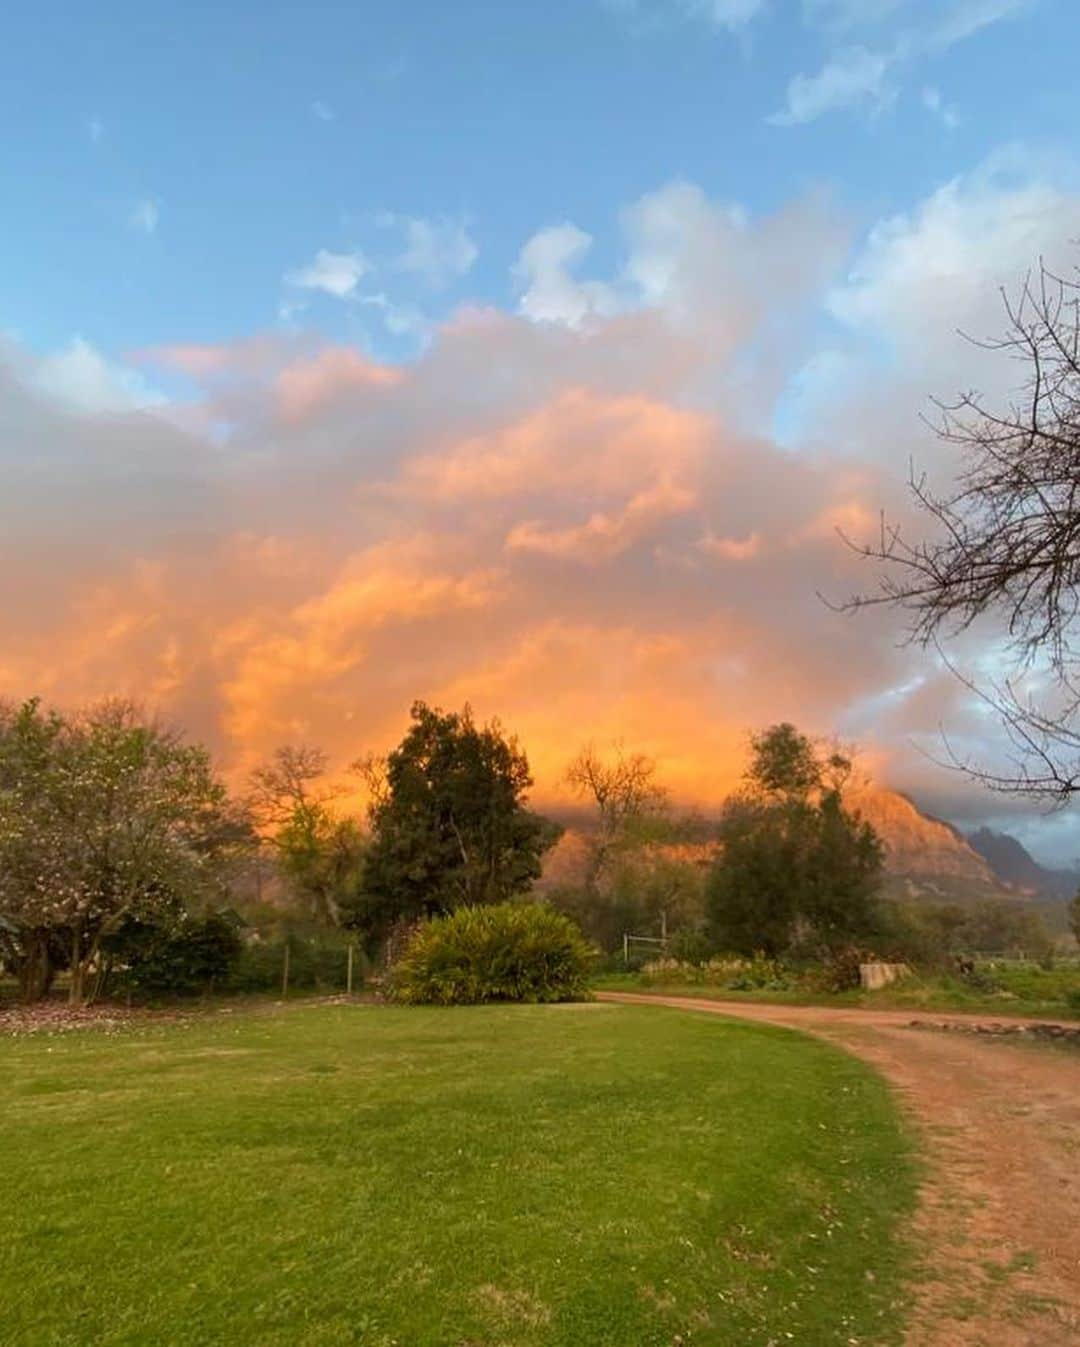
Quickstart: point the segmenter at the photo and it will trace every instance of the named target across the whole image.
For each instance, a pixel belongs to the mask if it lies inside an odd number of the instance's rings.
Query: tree
[[[1069,922],[1074,937],[1079,944],[1080,942],[1080,891],[1071,900],[1068,910]]]
[[[341,792],[324,783],[328,763],[322,751],[304,746],[283,746],[276,751],[271,761],[252,772],[251,808],[275,849],[280,873],[307,904],[314,920],[337,925],[347,925],[359,898],[367,842],[356,820],[336,815],[331,805]]]
[[[566,768],[565,780],[578,795],[591,801],[596,811],[596,828],[590,839],[590,858],[586,889],[594,890],[619,851],[657,836],[657,825],[668,807],[666,790],[656,782],[656,761],[641,753],[627,753],[621,744],[613,745],[611,753],[606,759],[593,744],[587,744]]]
[[[460,906],[500,902],[528,890],[540,873],[542,853],[557,839],[559,828],[526,807],[527,793],[532,781],[526,756],[514,738],[506,735],[497,721],[477,726],[469,707],[449,714],[418,701],[411,709],[412,724],[401,743],[386,759],[385,788],[374,798],[369,812],[372,832],[356,922],[378,939],[398,921],[451,912]]]
[[[829,952],[873,932],[883,861],[881,843],[870,826],[844,807],[841,788],[850,770],[850,760],[838,751],[824,755],[792,725],[783,722],[751,738],[752,753],[744,787],[725,806],[719,829],[720,853],[708,881],[709,935],[715,947],[748,954],[760,951],[774,957],[801,943]]]
[[[878,591],[856,596],[840,607],[855,608],[884,603],[897,606],[910,614],[912,640],[939,647],[986,615],[1004,619],[1012,657],[1011,669],[996,683],[980,687],[956,671],[972,693],[998,713],[1013,751],[1010,770],[989,770],[948,750],[950,760],[993,789],[1064,802],[1080,789],[1080,677],[1075,646],[1080,574],[1080,280],[1058,277],[1041,265],[1036,277],[1028,276],[1015,300],[1004,299],[1008,326],[1004,337],[975,344],[1019,363],[1027,376],[1016,399],[1005,409],[990,409],[976,393],[966,393],[952,403],[937,402],[939,438],[960,452],[961,466],[955,487],[941,495],[929,486],[925,476],[912,474],[910,489],[916,507],[930,521],[931,537],[908,540],[900,526],[884,519],[876,542],[851,544],[860,555],[885,565]],[[1031,673],[1049,674],[1051,688],[1037,700],[1030,691]]]
[[[228,858],[245,831],[201,747],[185,743],[176,732],[144,719],[130,703],[111,701],[71,718],[46,710],[34,699],[0,723],[0,912],[9,931],[24,995],[40,995],[47,989],[58,952],[70,971],[70,999],[77,1004],[96,994],[90,976],[101,971],[102,944],[129,917],[155,914],[179,900],[187,904],[208,903],[222,897]]]

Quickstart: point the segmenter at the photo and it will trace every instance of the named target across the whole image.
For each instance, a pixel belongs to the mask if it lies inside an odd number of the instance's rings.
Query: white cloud
[[[432,330],[432,322],[420,309],[413,305],[395,303],[383,292],[359,296],[359,303],[377,309],[388,332],[395,336],[412,338],[421,344],[426,343]]]
[[[332,122],[337,118],[334,109],[327,103],[319,98],[312,102],[310,109],[313,116],[319,120],[325,122]]]
[[[154,199],[146,197],[137,201],[133,207],[128,217],[129,228],[149,235],[155,233],[159,222],[160,213],[158,204]]]
[[[1080,234],[1080,197],[1035,178],[1017,182],[1008,161],[992,160],[977,172],[952,180],[929,196],[916,210],[886,219],[873,229],[844,286],[833,292],[828,304],[833,314],[854,329],[875,331],[904,349],[908,359],[937,365],[943,344],[955,350],[958,326],[980,338],[1002,328],[999,288],[1012,289],[1042,255],[1050,266],[1065,271],[1076,258],[1075,240]],[[984,352],[972,352],[983,371],[995,368]]]
[[[108,360],[92,345],[77,335],[66,348],[41,359],[29,373],[28,381],[36,390],[78,412],[94,414],[122,413],[164,405],[167,399],[136,371]]]
[[[316,290],[340,299],[348,299],[354,295],[359,282],[371,269],[365,257],[358,251],[347,253],[337,253],[321,248],[313,260],[305,266],[286,274],[286,283],[296,288]]]
[[[797,73],[789,82],[785,107],[768,119],[777,126],[803,125],[829,112],[845,109],[880,111],[895,100],[898,79],[920,61],[942,53],[996,23],[1015,16],[1030,6],[1033,0],[804,0],[803,15],[807,27],[821,30],[831,47],[822,66],[815,74]],[[956,125],[955,108],[933,107],[947,125]]]
[[[930,33],[928,45],[943,49],[974,36],[977,32],[998,22],[1011,18],[1030,7],[1031,0],[955,0],[952,4],[946,7]]]
[[[513,270],[520,296],[518,310],[528,319],[576,328],[617,313],[657,311],[674,329],[705,335],[717,359],[754,328],[782,292],[792,311],[833,275],[845,242],[845,232],[824,200],[811,196],[772,216],[755,221],[741,206],[712,201],[696,184],[676,180],[638,199],[620,214],[625,260],[609,278],[581,278],[580,274],[592,246],[591,236],[570,222],[540,230],[527,241]],[[793,252],[789,240],[797,234],[803,245]]]
[[[828,112],[862,106],[876,110],[888,105],[893,95],[885,81],[893,58],[859,45],[840,50],[814,75],[796,74],[789,83],[785,108],[768,119],[775,125],[788,126],[808,123]]]
[[[399,269],[418,275],[434,288],[440,288],[469,272],[479,255],[477,246],[471,237],[464,221],[444,218],[428,219],[410,217],[398,222],[397,217],[389,217],[391,221],[403,224],[405,232],[405,250],[396,263]]]
[[[578,281],[571,272],[584,259],[592,244],[592,237],[571,222],[539,229],[524,245],[514,269],[514,275],[521,292],[519,311],[532,321],[553,322],[572,327],[580,326],[590,315],[611,313],[618,307],[612,287],[599,282]]]
[[[944,100],[939,89],[933,86],[925,86],[922,92],[922,102],[927,111],[940,118],[945,127],[950,130],[955,129],[959,124],[960,119],[958,111],[955,105],[947,104]]]

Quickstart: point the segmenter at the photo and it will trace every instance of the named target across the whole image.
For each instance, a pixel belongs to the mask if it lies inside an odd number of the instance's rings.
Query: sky
[[[1071,816],[1024,813],[935,765],[943,725],[961,748],[993,757],[996,730],[934,656],[904,644],[902,619],[882,611],[844,617],[823,603],[874,584],[837,533],[871,537],[883,507],[903,518],[910,461],[946,484],[958,466],[922,421],[931,397],[977,387],[991,402],[1009,397],[1018,373],[961,337],[1001,331],[1001,297],[1041,258],[1063,270],[1077,264],[1080,9],[1068,0],[579,0],[543,3],[48,3],[11,6],[0,45],[0,472],[0,695],[73,703],[113,693],[133,695],[207,742],[234,781],[282,742],[318,743],[336,767],[397,741],[415,697],[499,716],[529,750],[539,802],[560,797],[564,764],[585,740],[651,752],[678,799],[715,805],[739,778],[749,730],[780,719],[857,741],[867,770],[959,823],[1013,827],[1041,857],[1066,862],[1080,852]],[[1002,638],[991,627],[972,634],[953,656],[975,675],[994,669]]]

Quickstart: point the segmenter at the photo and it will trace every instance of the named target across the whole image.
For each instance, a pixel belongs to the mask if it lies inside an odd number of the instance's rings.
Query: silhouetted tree
[[[983,687],[957,672],[972,693],[998,713],[1013,749],[1011,770],[990,770],[947,749],[950,760],[995,790],[1065,801],[1080,788],[1080,673],[1075,646],[1080,574],[1080,279],[1056,276],[1041,265],[1036,275],[1028,276],[1015,299],[1004,297],[1008,327],[1002,338],[975,344],[1020,364],[1025,378],[1017,397],[1005,409],[990,409],[979,395],[970,391],[951,403],[938,403],[940,439],[960,452],[960,470],[954,487],[943,495],[931,488],[925,475],[911,474],[910,490],[915,504],[931,525],[930,537],[912,539],[884,516],[877,541],[851,544],[861,555],[884,565],[878,592],[854,596],[843,608],[891,603],[910,614],[912,639],[939,647],[986,615],[1004,619],[1013,660],[1009,674]],[[1052,688],[1037,701],[1027,688],[1031,672],[1051,674]]]
[[[397,922],[450,911],[464,905],[499,902],[526,891],[540,874],[542,853],[557,839],[559,828],[525,806],[532,780],[526,757],[515,739],[507,736],[497,721],[477,726],[469,707],[449,714],[418,701],[411,709],[412,724],[399,746],[386,758],[384,787],[374,798],[370,812],[372,838],[366,860],[358,923],[378,938]]]
[[[751,738],[752,754],[744,788],[726,803],[719,829],[720,853],[708,880],[707,897],[710,939],[715,948],[749,954],[759,951],[776,957],[797,943],[831,951],[873,932],[883,864],[882,846],[872,827],[844,807],[840,786],[850,770],[850,761],[837,751],[822,756],[810,739],[785,722]]]

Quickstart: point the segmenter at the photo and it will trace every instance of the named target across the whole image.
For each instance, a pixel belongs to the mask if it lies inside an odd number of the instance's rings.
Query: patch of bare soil
[[[919,1031],[909,1013],[718,1002],[687,998],[604,993],[603,1000],[647,1002],[765,1022],[812,1032],[839,1044],[875,1066],[892,1084],[922,1137],[927,1168],[914,1230],[923,1265],[905,1341],[908,1347],[1080,1347],[1080,1051],[1017,1041],[1011,1037]],[[964,1016],[934,1016],[935,1023],[965,1021]]]

